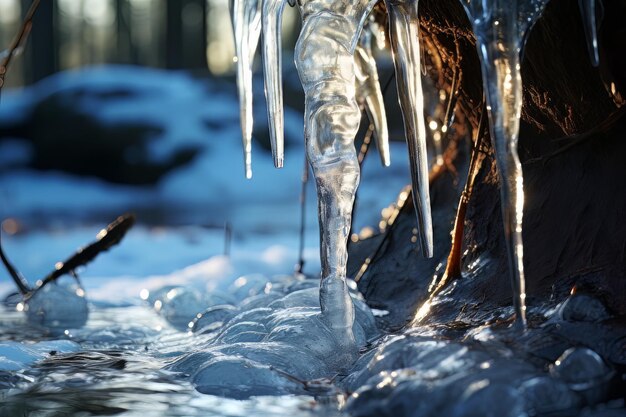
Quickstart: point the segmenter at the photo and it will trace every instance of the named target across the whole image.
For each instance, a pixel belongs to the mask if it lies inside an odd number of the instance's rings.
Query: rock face
[[[618,53],[625,40],[615,38],[623,30],[612,17],[603,23],[600,42],[603,56],[599,69],[593,68],[588,60],[580,16],[575,2],[552,0],[529,37],[522,65],[524,96],[519,152],[523,167],[525,196],[523,237],[528,299],[529,306],[550,305],[563,300],[574,286],[603,299],[611,312],[622,314],[626,309],[626,223],[622,222],[626,211],[626,167],[621,156],[626,149],[623,134],[626,122],[623,100],[623,54]],[[467,167],[463,155],[455,162],[458,177],[440,176],[432,183],[436,245],[433,261],[420,258],[411,237],[415,226],[409,201],[385,235],[352,244],[349,271],[355,277],[367,258],[377,253],[358,285],[371,306],[391,311],[385,319],[391,327],[400,326],[411,320],[417,309],[428,297],[429,288],[443,272],[449,249],[449,233],[453,226],[454,212]],[[487,140],[486,157],[478,174],[475,188],[467,209],[464,240],[463,278],[453,281],[444,296],[438,297],[430,313],[432,321],[455,320],[478,322],[496,310],[511,305],[511,289],[502,233],[498,175],[492,155],[494,151]],[[442,48],[430,52],[447,64],[439,67],[433,61],[432,68],[443,85],[449,85],[450,76],[447,67],[456,65],[463,72],[457,109],[476,128],[480,105],[480,77],[471,32],[454,2],[424,0],[420,5],[425,27],[422,34],[436,41]],[[441,27],[454,26],[459,50]],[[605,13],[622,13],[624,5],[606,4]],[[554,76],[568,68],[577,68],[557,80]],[[563,48],[557,47],[559,36],[568,38]]]

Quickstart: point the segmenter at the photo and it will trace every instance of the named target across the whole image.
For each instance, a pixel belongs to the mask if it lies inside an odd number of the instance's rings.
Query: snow
[[[86,90],[90,94],[80,94],[74,106],[108,124],[136,121],[148,121],[162,127],[163,131],[150,148],[152,158],[162,158],[178,148],[192,145],[201,147],[201,153],[192,163],[173,172],[154,186],[139,187],[113,184],[92,178],[82,178],[59,172],[42,172],[22,169],[3,173],[0,177],[0,216],[22,219],[26,228],[30,221],[46,219],[46,228],[3,238],[3,244],[12,261],[32,283],[46,275],[56,262],[66,258],[78,248],[94,240],[96,232],[113,218],[109,217],[96,224],[67,228],[63,220],[77,218],[103,218],[103,214],[151,210],[167,213],[166,218],[186,227],[140,225],[131,230],[120,246],[101,256],[79,272],[90,299],[110,301],[137,297],[142,288],[154,289],[165,284],[190,285],[209,289],[219,280],[231,281],[242,275],[257,273],[268,275],[291,273],[297,260],[300,182],[303,157],[302,116],[290,109],[285,114],[287,148],[285,168],[278,170],[272,167],[271,154],[253,143],[253,180],[245,180],[243,172],[236,92],[206,80],[198,80],[184,73],[129,67],[102,67],[58,74],[19,92],[5,92],[0,110],[0,124],[25,118],[36,103],[52,95]],[[365,160],[359,194],[355,230],[378,221],[380,210],[389,204],[409,178],[404,145],[392,143],[392,168],[382,169],[375,154]],[[315,193],[310,180],[307,195],[306,272],[317,275],[319,268]],[[232,224],[234,235],[230,257],[223,257],[224,235],[220,227],[204,228],[201,224],[222,225],[227,221]],[[15,157],[24,160],[26,149],[12,141],[4,148],[3,161],[10,161],[11,148]],[[12,288],[4,274],[0,280],[0,290]]]

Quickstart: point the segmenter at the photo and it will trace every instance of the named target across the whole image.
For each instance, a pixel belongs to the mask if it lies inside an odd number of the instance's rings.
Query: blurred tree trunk
[[[54,73],[58,70],[58,42],[55,31],[56,9],[56,2],[48,0],[41,2],[33,20],[33,24],[29,41],[26,48],[26,53],[25,78],[28,83],[36,82]],[[28,10],[31,4],[31,0],[24,0],[22,3],[22,9],[24,14]]]
[[[166,66],[171,69],[186,68],[197,69],[206,67],[206,13],[207,11],[206,0],[167,0],[166,27]]]

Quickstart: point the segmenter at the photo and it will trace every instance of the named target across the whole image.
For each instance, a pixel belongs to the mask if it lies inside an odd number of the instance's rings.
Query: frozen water
[[[389,166],[391,162],[389,148],[389,136],[387,122],[386,112],[375,59],[372,50],[372,31],[380,30],[377,23],[371,18],[364,28],[354,53],[356,82],[357,82],[356,91],[357,101],[364,106],[370,122],[373,126],[377,145],[381,161],[384,166]]]
[[[44,328],[53,334],[59,334],[68,329],[74,329],[82,327],[87,321],[89,315],[89,311],[84,290],[74,282],[68,282],[65,280],[49,283],[35,292],[23,305],[29,323],[38,327]]]
[[[299,393],[308,382],[320,378],[330,378],[356,360],[359,348],[378,335],[373,315],[365,303],[355,294],[352,302],[357,305],[356,320],[350,322],[350,334],[354,339],[344,340],[346,331],[342,316],[327,318],[320,308],[319,287],[301,289],[288,293],[274,291],[280,288],[284,291],[299,288],[297,285],[273,285],[269,294],[256,295],[242,301],[241,306],[265,302],[265,306],[241,311],[237,307],[228,305],[209,308],[195,320],[192,329],[201,326],[197,332],[213,332],[213,336],[196,351],[180,358],[170,366],[170,370],[188,375],[201,392],[219,392],[235,398],[266,394],[264,385],[279,384],[276,393],[284,392]],[[211,379],[221,372],[236,372],[241,366],[247,370],[235,380],[221,383],[221,389]],[[350,297],[350,290],[341,280],[345,296]],[[277,277],[272,282],[290,282],[284,277]],[[230,285],[230,292],[238,292],[240,287]],[[346,349],[346,343],[350,343],[350,350]]]
[[[241,342],[258,342],[263,340],[267,334],[267,331],[264,325],[260,323],[249,321],[243,321],[226,327],[219,335],[216,340],[216,343],[225,344],[229,344]]]
[[[521,386],[521,390],[529,411],[529,415],[550,415],[550,413],[557,415],[561,413],[565,415],[574,413],[574,410],[578,409],[581,404],[581,400],[573,391],[569,389],[568,385],[561,380],[547,376],[540,376],[527,380]]]
[[[522,169],[517,150],[520,116],[522,104],[522,83],[520,71],[521,50],[528,32],[540,16],[548,0],[461,0],[472,24],[477,41],[477,47],[482,69],[483,85],[486,97],[491,136],[495,150],[497,167],[500,177],[501,204],[505,238],[508,252],[510,273],[511,275],[517,324],[521,327],[525,327],[525,283],[523,265],[522,221],[524,200]]]
[[[595,297],[590,295],[582,294],[571,294],[558,308],[557,313],[562,320],[570,321],[599,322],[607,319],[611,317],[611,315],[602,301]]]
[[[244,358],[227,356],[210,360],[202,365],[192,378],[197,390],[203,393],[239,399],[245,399],[252,396],[267,395],[281,395],[297,393],[303,393],[302,385],[295,382],[282,375],[275,370],[266,365],[262,365]]]
[[[417,216],[417,222],[422,254],[429,258],[433,256],[433,237],[428,175],[428,162],[426,146],[426,131],[424,115],[424,103],[420,67],[421,59],[420,55],[419,34],[418,0],[390,0],[386,2],[389,15],[390,44],[392,49],[396,75],[396,81],[403,118],[407,143],[409,148],[410,166],[412,185],[412,194]]]
[[[268,278],[261,274],[252,274],[250,275],[242,276],[236,279],[225,291],[238,302],[243,300],[248,297],[263,294],[267,294],[271,290],[272,284]]]
[[[223,304],[210,307],[201,313],[197,314],[197,317],[192,320],[190,327],[191,331],[195,333],[206,333],[218,330],[225,322],[229,320],[237,314],[238,310],[235,306],[228,304]]]
[[[608,367],[604,361],[597,353],[590,349],[579,347],[567,349],[555,362],[550,368],[550,374],[556,378],[563,380],[572,390],[581,394],[590,403],[595,403],[604,399],[608,382],[614,376],[614,371]]]
[[[191,288],[179,287],[174,287],[155,295],[156,299],[153,304],[155,309],[173,326],[180,330],[186,330],[199,312],[203,311],[209,305],[201,293]]]
[[[232,11],[234,34],[237,58],[237,83],[240,106],[240,116],[244,155],[245,178],[252,178],[252,162],[251,158],[252,144],[253,110],[252,68],[261,30],[261,0],[237,0],[232,3]]]
[[[17,371],[25,369],[31,364],[50,356],[51,352],[56,353],[75,352],[80,349],[80,345],[71,341],[65,340],[54,340],[31,344],[9,341],[0,342],[0,371]]]
[[[579,8],[583,22],[589,55],[592,65],[596,67],[599,66],[599,61],[598,40],[597,33],[596,10],[596,0],[579,0]]]

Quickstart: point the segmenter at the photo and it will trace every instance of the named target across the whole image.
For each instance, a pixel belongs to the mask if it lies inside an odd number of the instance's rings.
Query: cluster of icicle
[[[374,128],[383,165],[389,165],[388,136],[385,112],[376,66],[370,44],[371,34],[381,30],[369,15],[378,0],[299,0],[297,4],[302,20],[302,27],[295,49],[295,62],[305,93],[305,136],[307,156],[315,177],[318,191],[322,271],[321,308],[330,325],[351,340],[352,306],[345,287],[347,254],[346,247],[354,197],[359,180],[359,168],[353,143],[361,118],[359,104],[363,104]],[[492,139],[501,180],[502,210],[514,295],[517,325],[525,327],[525,291],[523,267],[522,216],[524,198],[522,170],[517,153],[517,145],[522,97],[520,63],[525,37],[541,15],[548,0],[461,0],[474,29],[481,65]],[[286,1],[295,6],[290,0],[234,0],[233,10],[245,169],[246,177],[251,178],[252,104],[252,65],[262,31],[263,37],[262,51],[272,150],[276,167],[282,167],[284,158],[282,82],[281,77],[281,22]],[[433,255],[432,229],[426,148],[426,135],[420,64],[418,0],[385,0],[388,15],[390,44],[395,67],[397,87],[409,152],[413,194],[422,253],[429,258]],[[595,0],[579,0],[593,63],[598,63],[595,11]]]

